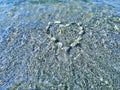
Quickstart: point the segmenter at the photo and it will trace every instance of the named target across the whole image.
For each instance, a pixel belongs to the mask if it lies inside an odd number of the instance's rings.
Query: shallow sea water
[[[0,90],[119,90],[120,88],[120,1],[118,0],[112,1],[114,0],[0,0]]]

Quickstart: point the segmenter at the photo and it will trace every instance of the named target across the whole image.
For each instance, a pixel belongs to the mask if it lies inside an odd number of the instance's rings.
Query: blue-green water
[[[59,0],[0,0],[0,90],[62,90],[120,90],[120,0]]]

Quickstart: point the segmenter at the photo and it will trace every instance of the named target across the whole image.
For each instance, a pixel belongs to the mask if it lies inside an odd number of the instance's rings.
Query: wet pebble
[[[79,45],[79,40],[75,40],[74,42],[70,44],[71,47],[75,47],[78,43]]]
[[[91,30],[89,34],[91,37],[93,34]]]
[[[62,24],[59,25],[60,29],[61,28],[65,26]]]
[[[56,38],[55,37],[51,37],[51,41],[56,41]]]
[[[49,31],[51,22],[48,22],[48,25],[46,27],[46,33],[49,34],[50,34],[50,29]]]
[[[64,26],[67,27],[71,25],[70,23],[69,23]]]
[[[106,80],[105,83],[106,84],[110,83]]]
[[[80,35],[77,39],[77,41],[83,40],[82,39],[82,37]]]
[[[62,48],[63,45],[62,42],[59,42],[57,43],[58,47]]]
[[[84,30],[81,30],[79,33],[79,35],[83,35],[84,34]]]
[[[83,27],[81,26],[79,26],[79,30],[83,30]]]
[[[79,22],[79,23],[76,24],[79,26],[83,25]]]
[[[74,42],[69,45],[72,47],[76,46],[76,44],[78,43]]]
[[[55,24],[60,24],[62,22],[60,21],[54,21]]]
[[[103,79],[104,78],[100,77],[100,81],[103,81]]]
[[[80,43],[80,40],[82,40],[82,37],[80,35],[74,42],[69,45],[72,47],[74,47]]]
[[[69,52],[71,48],[72,47],[67,46],[65,47],[61,48],[65,50],[65,52],[69,53]]]
[[[48,25],[52,24],[50,23],[52,22],[48,22]]]
[[[120,30],[118,26],[116,24],[114,27],[115,30]]]
[[[101,38],[102,43],[104,44],[105,43],[105,39],[103,38]]]

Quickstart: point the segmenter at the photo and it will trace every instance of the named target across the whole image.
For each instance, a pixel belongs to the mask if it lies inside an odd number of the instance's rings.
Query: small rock
[[[100,81],[103,81],[103,79],[104,78],[100,77]]]
[[[52,22],[48,22],[48,27],[51,23]]]
[[[56,41],[56,38],[55,37],[51,37],[51,41]]]
[[[80,36],[76,39],[78,41],[82,40],[82,37]]]
[[[81,30],[79,33],[79,35],[83,35],[84,34],[84,30]]]
[[[69,23],[64,26],[67,27],[71,25],[70,23]]]
[[[76,46],[76,43],[74,42],[69,45],[72,47]]]
[[[65,26],[62,24],[59,25],[60,28]]]
[[[51,27],[49,26],[47,26],[46,29],[46,33],[49,34],[50,34],[49,28]]]
[[[62,48],[66,51],[65,52],[69,53],[69,52],[71,48],[72,47],[70,47],[66,46],[68,47],[64,47]]]
[[[75,25],[77,24],[74,22],[69,23],[72,25],[76,24]]]
[[[70,22],[72,23],[68,23],[64,26],[67,27],[68,27],[68,26],[76,24],[75,22]]]
[[[55,42],[53,43],[58,43],[60,41],[54,37],[49,38],[51,39],[51,41]]]
[[[75,47],[76,45],[80,43],[79,40],[80,39],[76,39],[73,43],[70,44],[71,47]]]
[[[51,22],[48,22],[48,25],[46,27],[46,33],[49,34],[50,34],[50,29],[49,31]]]
[[[81,26],[79,26],[79,30],[83,30],[83,27]]]
[[[105,80],[105,84],[108,84],[110,82],[106,81]]]
[[[115,30],[119,30],[119,28],[116,24],[114,27]]]
[[[50,29],[49,28],[49,26],[46,26],[46,30]]]
[[[58,47],[62,48],[63,45],[62,42],[59,42],[57,43]]]
[[[55,24],[60,24],[62,22],[60,21],[54,21]]]
[[[91,86],[92,90],[94,87],[92,84]]]
[[[101,40],[103,44],[105,43],[105,39],[103,37]]]
[[[74,47],[80,43],[80,40],[83,38],[77,38],[74,42],[69,45],[72,47]]]
[[[90,31],[89,35],[92,36],[94,34]]]
[[[77,23],[78,26],[81,26],[81,23]]]

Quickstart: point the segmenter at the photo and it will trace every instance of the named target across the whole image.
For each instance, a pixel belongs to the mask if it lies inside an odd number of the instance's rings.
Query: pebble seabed
[[[27,1],[17,5],[11,5],[9,9],[5,6],[0,9],[0,54],[0,89],[3,90],[9,89],[7,90],[119,90],[120,88],[120,17],[117,15],[115,15],[116,10],[106,4],[101,6],[100,2],[98,4],[91,2],[75,2],[77,1],[66,3],[61,3],[41,4],[37,2],[27,2]]]

